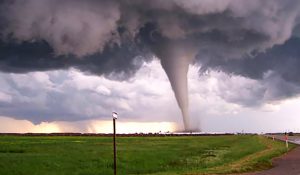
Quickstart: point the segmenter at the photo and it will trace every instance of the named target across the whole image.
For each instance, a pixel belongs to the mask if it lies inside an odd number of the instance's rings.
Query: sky
[[[111,117],[112,110],[118,112],[118,133],[191,131],[214,132],[282,132],[289,131],[300,132],[299,122],[300,88],[300,48],[300,2],[289,0],[242,1],[238,0],[210,0],[194,1],[164,0],[142,1],[136,0],[106,1],[81,0],[75,1],[39,0],[0,1],[0,132],[80,132],[107,133],[112,132]]]

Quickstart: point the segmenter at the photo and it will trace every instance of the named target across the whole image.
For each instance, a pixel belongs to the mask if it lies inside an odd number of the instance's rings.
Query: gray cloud
[[[144,64],[136,76],[129,81],[122,82],[93,75],[87,75],[75,69],[40,72],[32,72],[24,74],[6,73],[0,73],[0,115],[20,119],[26,119],[36,124],[45,121],[49,122],[54,121],[73,121],[95,119],[110,119],[109,113],[115,110],[121,113],[121,121],[132,120],[136,121],[140,120],[147,121],[165,121],[167,118],[173,121],[177,119],[165,116],[177,116],[178,109],[173,107],[176,103],[172,97],[172,92],[166,77],[160,77],[163,72],[157,60],[148,64]],[[159,106],[160,110],[156,110]]]
[[[299,73],[300,60],[299,56],[300,56],[299,48],[300,42],[300,38],[295,37],[290,39],[285,43],[281,45],[274,46],[273,48],[269,49],[262,53],[258,53],[252,56],[246,56],[240,59],[232,59],[226,60],[211,58],[213,59],[204,59],[199,57],[198,60],[201,65],[200,73],[210,70],[217,70],[232,74],[244,76],[249,78],[258,80],[262,83],[265,88],[265,92],[257,96],[254,95],[255,98],[246,102],[257,102],[264,99],[262,102],[277,100],[280,100],[296,96],[300,93],[299,89],[300,85]],[[260,87],[255,87],[258,89]]]
[[[1,74],[0,81],[2,86],[0,89],[4,98],[0,102],[1,115],[10,116],[19,119],[26,119],[35,123],[39,123],[43,121],[70,120],[74,121],[98,118],[102,118],[108,114],[106,110],[114,106],[115,109],[123,113],[127,110],[127,98],[116,90],[112,92],[100,83],[100,79],[92,80],[88,80],[89,76],[81,78],[82,75],[76,75],[76,73],[58,72],[43,73],[35,72],[36,73],[22,74]],[[90,81],[94,84],[91,86],[81,86],[77,84],[81,81],[80,83],[87,83],[83,81]],[[61,80],[58,80],[58,75]]]
[[[55,1],[44,0],[40,1],[36,0],[32,0],[28,1],[14,1],[4,4],[1,10],[5,20],[7,23],[2,33],[4,37],[8,35],[11,37],[16,39],[20,42],[34,40],[44,40],[52,46],[55,54],[59,55],[72,54],[79,56],[91,54],[102,50],[108,41],[118,40],[117,31],[117,22],[120,18],[120,13],[117,2],[111,1],[91,1],[87,2],[83,1],[61,1],[53,0]]]
[[[11,43],[7,44],[0,41],[0,67],[1,71],[5,72],[24,73],[32,71],[41,71],[59,69],[67,69],[71,67],[77,68],[83,71],[99,75],[103,75],[109,78],[123,80],[133,76],[140,67],[144,61],[149,61],[152,57],[147,55],[147,53],[143,53],[135,48],[129,43],[124,42],[122,45],[116,45],[104,48],[103,52],[83,57],[80,59],[73,55],[59,56],[55,56],[51,47],[46,42],[36,42],[34,43],[24,42],[20,44],[16,43]]]
[[[105,76],[109,78],[123,80],[133,77],[143,62],[151,60],[155,56],[159,58],[171,82],[172,87],[181,109],[187,106],[186,86],[179,82],[186,82],[186,70],[178,74],[173,66],[173,62],[193,63],[201,67],[200,73],[209,70],[218,70],[231,74],[239,75],[262,81],[266,88],[251,91],[256,94],[253,98],[235,98],[224,95],[220,95],[228,101],[249,106],[260,103],[259,96],[264,93],[265,101],[278,100],[295,96],[299,93],[299,73],[297,67],[299,67],[298,48],[300,2],[291,0],[282,1],[278,0],[253,0],[249,1],[229,0],[220,1],[216,0],[206,0],[200,1],[188,0],[184,1],[176,0],[155,0],[151,1],[129,0],[114,1],[104,0],[100,1],[92,0],[65,1],[51,0],[22,0],[18,1],[0,1],[0,71],[19,73],[57,69],[66,69],[74,67],[82,71]],[[52,98],[57,98],[54,93]],[[189,59],[197,55],[193,60]]]
[[[201,57],[209,57],[209,59],[237,59],[243,56],[263,51],[276,45],[282,44],[291,37],[293,30],[297,25],[300,3],[293,1],[268,0],[263,2],[258,0],[241,2],[236,0],[216,1],[194,1],[190,0],[184,1],[169,0],[165,1],[158,0],[150,1],[92,1],[67,1],[32,0],[28,1],[5,1],[1,3],[1,37],[4,43],[11,42],[21,43],[26,42],[31,44],[45,42],[52,50],[46,54],[51,54],[55,57],[70,55],[77,57],[82,57],[103,52],[114,45],[129,46],[133,51],[141,50],[141,46],[149,47],[156,55],[156,50],[151,49],[156,43],[180,43],[196,46]],[[128,49],[124,53],[131,54],[132,50]],[[124,47],[118,47],[114,51],[119,49]],[[141,53],[146,52],[142,49]]]

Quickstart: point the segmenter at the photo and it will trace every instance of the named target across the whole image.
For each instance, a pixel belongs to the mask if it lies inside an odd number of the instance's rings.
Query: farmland
[[[133,174],[169,175],[174,174],[188,174],[215,173],[220,174],[253,171],[271,168],[271,158],[278,156],[287,151],[284,143],[266,138],[262,136],[248,135],[242,135],[238,136],[198,136],[164,137],[117,137],[117,160],[118,174],[122,175]],[[67,174],[82,175],[108,175],[113,174],[113,150],[111,137],[75,136],[0,136],[0,174],[11,175],[38,175],[42,174],[49,175],[63,175]]]

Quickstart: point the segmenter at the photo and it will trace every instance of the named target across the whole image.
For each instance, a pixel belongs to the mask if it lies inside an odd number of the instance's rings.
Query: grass
[[[287,151],[283,143],[260,136],[193,136],[188,137],[123,137],[117,138],[117,149],[118,175],[139,174],[164,175],[183,174],[206,174],[213,173],[220,174],[261,170],[271,167],[271,159],[282,154]],[[71,174],[78,175],[108,175],[113,174],[113,161],[112,138],[106,137],[82,137],[70,136],[66,137],[60,136],[39,137],[19,136],[0,136],[0,174],[11,175],[67,175]]]

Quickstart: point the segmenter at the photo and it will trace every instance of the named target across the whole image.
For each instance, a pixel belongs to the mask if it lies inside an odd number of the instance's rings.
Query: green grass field
[[[287,151],[283,143],[259,136],[191,136],[189,137],[123,137],[117,138],[117,145],[118,149],[117,153],[118,171],[118,175],[139,174],[165,175],[178,174],[233,173],[265,169],[271,167],[271,158],[278,156]],[[113,174],[113,155],[112,138],[108,137],[45,136],[41,137],[17,136],[0,136],[0,175],[73,175],[109,175]]]

